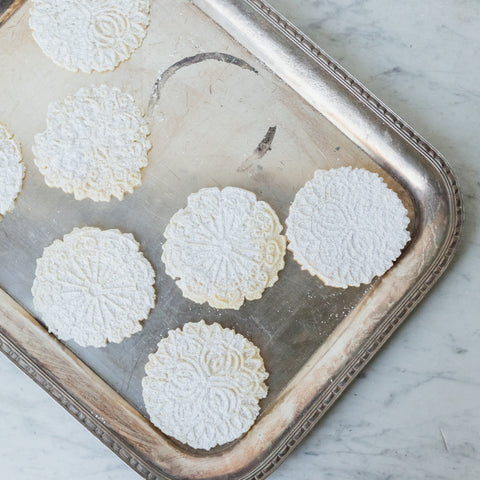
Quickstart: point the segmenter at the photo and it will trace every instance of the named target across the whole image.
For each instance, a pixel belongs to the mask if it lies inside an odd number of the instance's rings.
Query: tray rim
[[[359,350],[338,373],[331,385],[321,394],[302,417],[302,421],[289,431],[262,462],[239,478],[256,480],[266,477],[283,462],[288,455],[320,419],[371,359],[393,334],[413,309],[424,297],[450,264],[458,244],[464,219],[463,201],[456,179],[449,165],[437,150],[303,33],[267,3],[262,0],[240,0],[259,13],[272,25],[306,54],[312,58],[332,77],[414,148],[436,172],[440,174],[447,190],[450,209],[448,231],[441,250],[422,277],[418,278],[414,286],[401,300],[397,306],[381,323]],[[83,403],[39,364],[32,355],[14,342],[4,330],[0,327],[0,350],[108,447],[138,473],[147,479],[174,478],[165,472],[161,472],[130,445],[85,407]]]
[[[10,0],[10,4],[9,2],[8,4],[9,0],[6,0],[4,6],[5,4],[4,9],[0,11],[0,26],[2,26],[8,19],[26,0]],[[2,7],[2,1],[0,0],[0,7]]]

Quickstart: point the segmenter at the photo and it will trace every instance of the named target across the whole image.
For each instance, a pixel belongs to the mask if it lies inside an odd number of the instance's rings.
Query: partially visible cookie
[[[90,227],[76,228],[61,240],[57,240],[44,250],[42,257],[38,259],[32,290],[34,307],[49,330],[63,340],[73,340],[81,346],[102,347],[108,342],[119,342],[142,329],[141,321],[146,318],[155,301],[154,283],[155,275],[152,267],[139,250],[139,245],[131,234],[124,234],[117,230],[102,230]]]
[[[114,88],[103,85],[99,87],[82,88],[75,94],[60,102],[54,102],[48,106],[47,127],[44,132],[36,135],[33,150],[35,163],[43,175],[48,186],[60,188],[67,193],[73,193],[77,200],[89,198],[95,201],[109,201],[113,196],[121,200],[127,192],[131,193],[141,182],[141,169],[147,165],[147,152],[152,147],[148,139],[149,129],[141,111],[135,104],[133,97]]]
[[[264,383],[268,376],[259,349],[244,337],[227,328],[223,328],[217,323],[207,326],[203,320],[197,323],[187,323],[180,329],[169,331],[168,336],[159,342],[157,352],[148,356],[149,360],[145,367],[146,375],[142,381],[144,401],[152,423],[166,434],[197,449],[209,449],[233,441],[249,430],[259,413],[259,400],[267,396],[267,387]]]
[[[34,38],[44,53],[57,64],[71,71],[80,71],[88,73],[95,71],[101,72],[112,70],[121,62],[129,58],[141,44],[145,36],[149,21],[150,0],[33,0],[33,6],[31,10],[30,23]]]
[[[410,238],[407,228],[409,221],[406,210],[396,193],[391,190],[377,174],[366,170],[348,167],[316,171],[313,179],[297,192],[286,221],[289,246],[297,262],[312,274],[317,276],[327,285],[343,288],[370,283],[373,278],[384,274],[393,264]]]
[[[0,217],[4,215],[14,207],[14,202],[22,188],[25,169],[22,157],[21,148],[19,144],[5,126],[0,123]]]
[[[247,300],[259,299],[266,288],[271,286],[278,280],[278,272],[284,267],[285,239],[281,233],[282,227],[276,214],[266,202],[257,201],[254,193],[239,188],[227,187],[222,190],[215,187],[203,189],[189,196],[187,207],[178,211],[171,219],[164,234],[167,240],[163,246],[162,260],[165,264],[167,274],[176,280],[184,296],[198,303],[208,302],[212,307],[238,309]]]

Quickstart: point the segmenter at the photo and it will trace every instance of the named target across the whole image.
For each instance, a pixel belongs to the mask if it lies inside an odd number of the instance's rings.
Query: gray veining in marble
[[[480,209],[478,203],[480,192],[479,126],[480,122],[480,2],[476,0],[403,0],[270,0],[273,4],[446,155],[456,173],[463,190],[467,216],[463,240],[459,253],[447,273],[400,330],[332,410],[284,464],[270,478],[277,480],[359,479],[374,480],[480,478]],[[132,480],[140,478],[4,357],[0,355],[0,478],[56,480]]]

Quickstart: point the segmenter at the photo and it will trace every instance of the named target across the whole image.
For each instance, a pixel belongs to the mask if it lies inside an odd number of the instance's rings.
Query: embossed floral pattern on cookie
[[[71,71],[80,71],[89,73],[94,70],[100,72],[112,70],[121,62],[129,58],[143,41],[149,21],[150,0],[33,0],[30,23],[34,38],[44,53],[57,64]]]
[[[142,380],[144,401],[152,422],[166,434],[194,448],[208,449],[233,441],[249,430],[259,413],[259,400],[267,396],[267,388],[265,382],[268,376],[258,348],[241,335],[216,323],[207,326],[203,320],[197,323],[187,323],[183,327],[169,332],[168,337],[159,342],[157,352],[149,356],[149,361],[145,368],[147,376]]]
[[[313,178],[297,193],[286,222],[289,247],[300,266],[324,281],[326,285],[343,288],[370,283],[373,278],[384,274],[393,264],[410,238],[407,228],[409,221],[406,210],[396,193],[389,189],[378,175],[363,169],[353,169],[349,167],[326,170],[317,170]]]
[[[152,147],[147,137],[149,130],[141,111],[135,104],[133,97],[114,88],[103,85],[99,87],[82,88],[73,96],[68,97],[63,101],[50,104],[47,116],[47,129],[42,133],[36,135],[33,150],[35,163],[43,175],[48,186],[60,188],[67,193],[73,193],[77,200],[89,198],[95,201],[109,201],[113,196],[121,200],[127,192],[131,193],[141,182],[141,169],[147,165],[147,152]]]
[[[167,240],[163,247],[162,259],[165,264],[167,274],[174,278],[185,296],[198,303],[208,302],[212,307],[237,309],[242,305],[245,299],[252,300],[260,298],[264,290],[274,284],[278,278],[278,273],[284,266],[285,238],[280,234],[282,227],[276,214],[267,203],[256,200],[255,194],[239,188],[229,187],[220,190],[216,187],[203,189],[189,196],[187,207],[177,212],[171,219],[164,234]]]
[[[139,250],[139,245],[131,234],[124,234],[117,230],[102,230],[90,227],[76,229],[45,249],[41,258],[37,260],[36,276],[32,288],[34,306],[49,330],[63,340],[73,340],[80,345],[100,347],[109,342],[117,343],[142,329],[141,320],[146,318],[155,301],[154,283],[155,275],[152,267]]]
[[[21,149],[18,143],[4,125],[0,124],[0,218],[13,208],[15,200],[21,190],[25,173],[25,168],[23,163]]]

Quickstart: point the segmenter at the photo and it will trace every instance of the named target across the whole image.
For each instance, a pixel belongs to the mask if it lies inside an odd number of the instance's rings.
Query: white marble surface
[[[273,4],[445,154],[457,174],[465,199],[467,219],[461,248],[452,266],[427,298],[327,416],[271,478],[275,480],[360,479],[479,479],[480,474],[480,210],[477,206],[480,193],[480,160],[478,150],[480,131],[480,2],[476,0],[317,0],[271,0]],[[132,480],[140,478],[4,357],[0,355],[0,477],[7,479]]]

